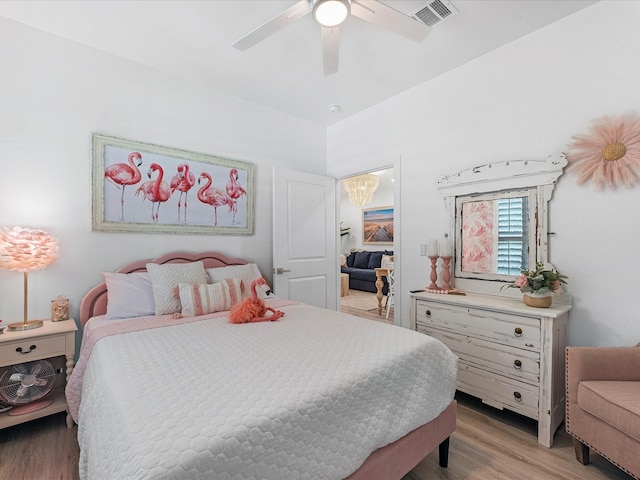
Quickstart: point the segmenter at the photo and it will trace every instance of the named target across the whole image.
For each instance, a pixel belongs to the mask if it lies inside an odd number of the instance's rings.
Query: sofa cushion
[[[617,429],[625,433],[640,442],[640,382],[630,381],[581,381],[578,390],[578,404],[581,408]]]
[[[347,257],[346,264],[347,262],[347,267],[351,267],[350,268],[354,266],[355,256],[356,256],[356,252],[351,252]]]
[[[348,273],[351,278],[368,281],[375,285],[376,277],[374,270],[353,268],[351,269],[347,269],[348,271],[343,273]]]
[[[361,252],[356,252],[353,266],[354,268],[358,268],[367,269],[371,253],[371,252],[367,251],[363,251]]]
[[[371,269],[380,268],[381,266],[381,262],[383,254],[383,252],[381,251],[377,251],[375,252],[371,252],[367,268]]]

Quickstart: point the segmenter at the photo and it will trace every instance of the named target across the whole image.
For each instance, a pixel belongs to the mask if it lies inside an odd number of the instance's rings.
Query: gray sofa
[[[375,268],[380,268],[383,255],[393,256],[393,251],[363,251],[351,252],[346,258],[346,265],[341,266],[341,272],[349,274],[349,289],[377,293]],[[388,287],[386,277],[382,277],[384,286],[382,292],[386,296],[388,292]]]

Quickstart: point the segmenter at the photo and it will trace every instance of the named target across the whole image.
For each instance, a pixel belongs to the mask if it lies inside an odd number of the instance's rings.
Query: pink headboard
[[[140,260],[125,265],[118,269],[116,273],[128,273],[146,271],[146,263],[153,263],[161,264],[174,263],[186,263],[196,261],[203,261],[205,268],[209,268],[222,267],[230,265],[240,265],[249,263],[247,260],[238,258],[230,258],[220,253],[210,251],[198,253],[184,252],[170,252],[169,253],[154,259]],[[85,294],[80,303],[80,320],[82,327],[92,316],[102,315],[106,313],[107,305],[107,292],[106,283],[102,282],[91,289]]]

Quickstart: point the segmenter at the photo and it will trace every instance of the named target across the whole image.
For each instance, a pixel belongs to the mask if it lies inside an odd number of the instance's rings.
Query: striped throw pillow
[[[178,284],[180,300],[182,307],[182,315],[186,317],[203,315],[220,311],[227,311],[231,309],[232,305],[242,300],[242,280],[238,278],[228,278],[218,283],[212,284]]]

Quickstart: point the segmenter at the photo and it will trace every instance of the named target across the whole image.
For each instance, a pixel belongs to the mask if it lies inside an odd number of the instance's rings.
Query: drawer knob
[[[17,352],[24,355],[30,353],[37,348],[36,345],[31,345],[28,351],[23,351],[22,347],[20,347],[16,348],[16,352]]]
[[[514,334],[517,338],[518,337],[522,336],[523,330],[522,332],[522,328],[518,327],[517,326],[514,330]]]
[[[425,312],[425,316],[429,318],[431,317],[431,312],[428,308]]]
[[[521,403],[522,399],[520,392],[516,391],[513,394],[516,402]]]
[[[516,359],[514,362],[514,368],[518,370],[520,370],[522,367],[522,362],[520,360]]]

